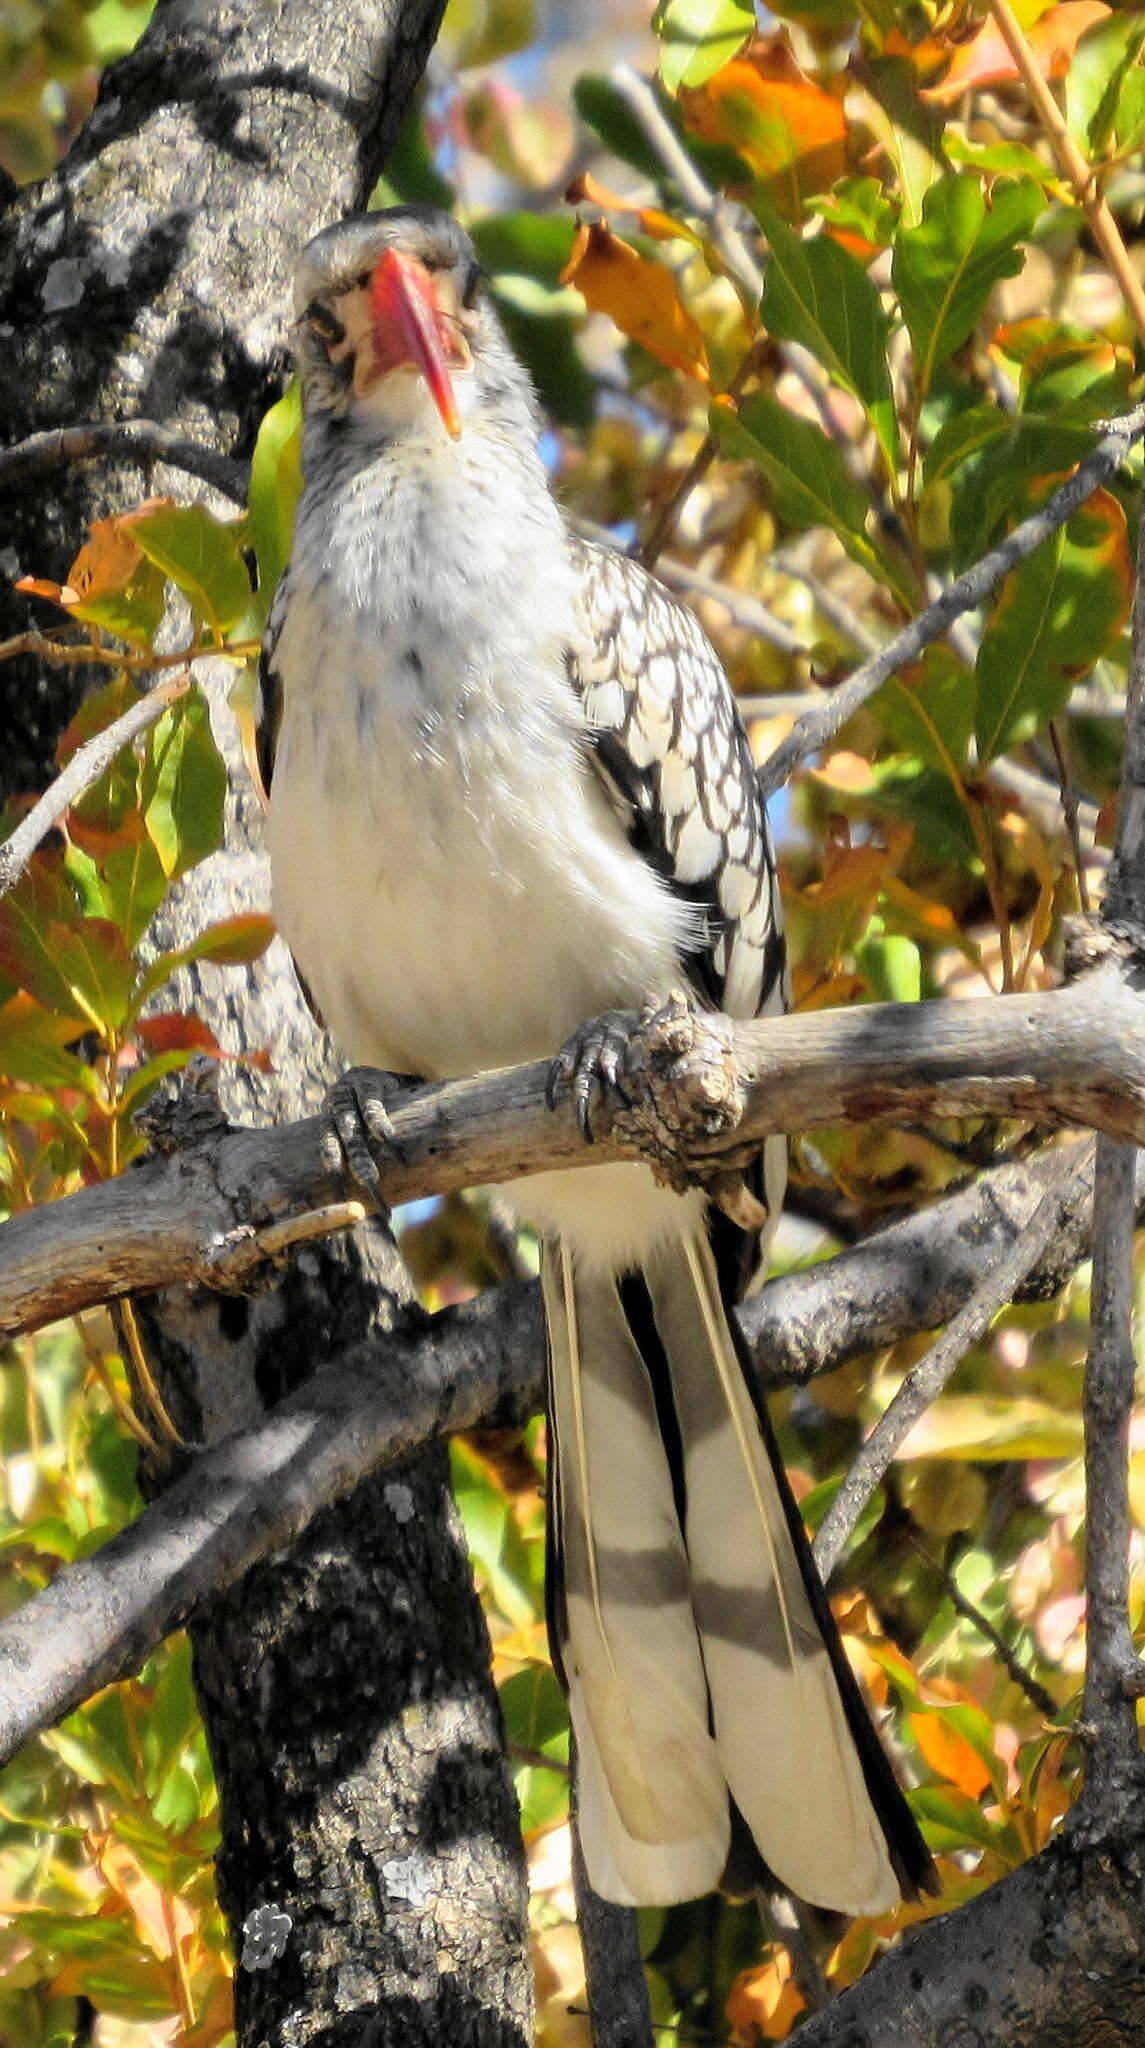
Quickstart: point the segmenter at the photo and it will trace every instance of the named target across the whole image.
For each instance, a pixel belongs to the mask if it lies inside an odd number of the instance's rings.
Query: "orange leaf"
[[[93,522],[88,539],[75,558],[68,575],[68,586],[74,594],[73,602],[89,603],[126,590],[143,560],[142,552],[131,531],[132,524],[158,510],[173,507],[173,501],[167,498],[149,499],[126,514]]]
[[[664,266],[647,260],[603,224],[581,224],[560,281],[579,289],[591,310],[607,314],[621,330],[661,362],[707,383],[709,372],[703,336],[694,318],[681,303],[673,275]]]
[[[735,2042],[750,2044],[761,2038],[772,2040],[786,2039],[797,2016],[805,2010],[805,2001],[792,1980],[790,1959],[784,1950],[776,1950],[766,1962],[742,1973],[733,1984],[726,2007]]]
[[[788,211],[798,212],[803,197],[826,190],[846,171],[846,119],[841,103],[801,73],[782,38],[756,45],[748,54],[725,65],[701,87],[680,90],[680,103],[690,127],[701,140],[733,146],[758,176],[769,182],[778,203],[786,202]]]
[[[923,89],[923,97],[944,105],[952,103],[966,91],[1018,79],[1019,72],[995,22],[987,21],[972,40],[957,47],[950,68],[939,84]],[[1062,0],[1062,4],[1050,7],[1027,32],[1027,41],[1043,74],[1052,80],[1065,76],[1079,38],[1089,28],[1109,15],[1112,9],[1102,0]]]
[[[912,1731],[925,1760],[936,1774],[962,1791],[970,1798],[977,1799],[991,1784],[990,1774],[984,1762],[966,1738],[938,1713],[912,1713],[909,1718]]]
[[[657,240],[685,239],[700,248],[700,239],[687,224],[658,209],[638,206],[615,193],[587,170],[573,178],[565,193],[566,200],[573,205],[586,203],[597,206],[602,212],[627,214],[635,219],[641,231]]]

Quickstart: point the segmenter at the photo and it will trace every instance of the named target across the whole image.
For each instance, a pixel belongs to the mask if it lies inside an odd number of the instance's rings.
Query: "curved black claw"
[[[378,1161],[395,1160],[404,1165],[406,1158],[395,1135],[389,1113],[388,1101],[417,1078],[362,1066],[349,1068],[329,1089],[324,1108],[333,1125],[347,1170],[375,1208],[384,1210]]]
[[[641,1021],[638,1013],[630,1011],[609,1011],[581,1026],[566,1042],[551,1063],[546,1086],[546,1103],[553,1110],[564,1093],[571,1091],[580,1132],[587,1143],[594,1142],[593,1108],[616,1096],[626,1107],[632,1104],[623,1082],[630,1038]]]

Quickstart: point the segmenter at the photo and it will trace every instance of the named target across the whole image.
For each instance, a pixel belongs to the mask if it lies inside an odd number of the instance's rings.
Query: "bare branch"
[[[539,1294],[517,1285],[434,1317],[412,1336],[406,1331],[346,1354],[338,1370],[322,1369],[260,1425],[201,1454],[138,1520],[97,1553],[63,1569],[44,1592],[9,1617],[0,1633],[0,1757],[5,1758],[40,1728],[54,1723],[99,1687],[137,1666],[206,1593],[228,1587],[259,1558],[292,1542],[321,1506],[349,1492],[365,1475],[399,1462],[435,1436],[528,1412],[537,1391],[541,1350]],[[500,1344],[505,1296],[511,1301],[515,1343],[507,1356]]]
[[[967,1351],[983,1336],[997,1313],[1008,1304],[1059,1231],[1069,1225],[1079,1208],[1087,1206],[1092,1187],[1092,1150],[1087,1146],[1081,1163],[1064,1162],[1058,1179],[1046,1190],[1031,1220],[919,1363],[913,1367],[852,1464],[816,1536],[813,1552],[825,1580],[835,1569],[866,1504],[913,1425],[936,1398]]]
[[[767,791],[778,788],[805,757],[821,749],[880,685],[948,631],[951,621],[980,605],[1018,563],[1023,560],[1119,468],[1132,444],[1145,433],[1145,404],[1120,419],[1107,423],[1099,443],[1048,501],[949,586],[880,651],[862,664],[825,702],[821,709],[804,717],[760,771]]]
[[[6,489],[71,463],[102,458],[133,462],[148,470],[157,463],[185,471],[240,506],[246,505],[249,465],[227,459],[208,447],[150,420],[137,419],[118,422],[97,422],[35,433],[0,451],[0,489]]]
[[[632,1041],[628,1066],[637,1097],[589,1149],[580,1137],[571,1107],[546,1108],[547,1062],[408,1092],[390,1110],[402,1157],[379,1161],[380,1196],[387,1204],[543,1170],[636,1156],[652,1159],[675,1185],[716,1181],[774,1132],[812,1129],[830,1122],[988,1114],[1093,1127],[1115,1137],[1145,1141],[1145,993],[1113,962],[1058,991],[956,1002],[875,1005],[734,1024],[722,1017],[697,1017],[682,999],[645,1019]],[[15,1334],[114,1296],[185,1280],[233,1286],[266,1270],[257,1234],[285,1217],[356,1198],[327,1121],[316,1118],[264,1130],[239,1130],[171,1159],[151,1159],[127,1175],[9,1219],[0,1229],[0,1334]]]
[[[9,892],[24,871],[34,851],[77,800],[100,778],[117,754],[156,721],[190,686],[191,677],[185,673],[166,678],[80,747],[6,841],[0,844],[0,897]]]

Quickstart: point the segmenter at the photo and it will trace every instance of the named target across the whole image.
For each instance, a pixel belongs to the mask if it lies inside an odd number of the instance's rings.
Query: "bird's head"
[[[480,289],[480,268],[470,239],[449,214],[434,209],[408,207],[357,216],[323,231],[303,248],[296,275],[294,348],[308,403],[335,413],[349,413],[389,431],[432,424],[435,411],[448,435],[456,438],[483,395],[503,382],[506,344]]]

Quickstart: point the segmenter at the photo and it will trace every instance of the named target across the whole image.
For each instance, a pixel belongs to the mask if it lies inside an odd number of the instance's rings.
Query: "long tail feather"
[[[710,1733],[706,1682],[690,1606],[686,1554],[647,1374],[626,1322],[614,1281],[602,1276],[585,1283],[575,1275],[566,1250],[545,1248],[542,1265],[550,1355],[550,1460],[555,1459],[551,1512],[556,1524],[550,1620],[568,1691],[581,1763],[581,1831],[590,1881],[601,1895],[621,1902],[665,1902],[709,1890],[717,1884],[726,1858],[729,1828],[724,1774]]]
[[[766,1417],[754,1400],[706,1238],[697,1230],[649,1252],[641,1271],[621,1278],[579,1269],[567,1248],[545,1248],[542,1264],[550,1345],[553,1589],[551,1628],[564,1669],[580,1756],[580,1827],[590,1881],[602,1895],[626,1903],[666,1903],[714,1888],[722,1875],[729,1842],[729,1790],[770,1872],[810,1903],[854,1913],[881,1911],[933,1880],[932,1866],[845,1659]]]

